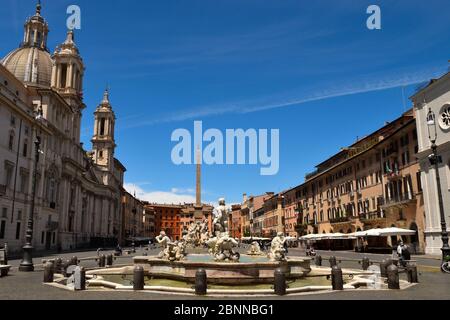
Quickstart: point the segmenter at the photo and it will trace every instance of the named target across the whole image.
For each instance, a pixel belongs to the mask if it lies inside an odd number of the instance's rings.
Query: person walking
[[[368,242],[367,238],[363,238],[363,251],[365,254],[368,250]]]
[[[405,248],[403,241],[400,241],[397,247],[397,255],[399,260],[399,264],[404,267],[406,264],[404,260],[405,260],[404,254],[405,252]]]
[[[402,266],[405,267],[410,259],[411,261],[411,254],[409,249],[407,245],[405,244],[403,244],[402,247]]]

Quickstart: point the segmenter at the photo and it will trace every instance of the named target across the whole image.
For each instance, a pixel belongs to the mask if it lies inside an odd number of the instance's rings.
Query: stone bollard
[[[205,270],[203,269],[198,269],[195,275],[195,294],[198,295],[206,295],[207,291],[207,275]]]
[[[408,266],[407,268],[407,272],[408,282],[411,283],[418,283],[418,277],[417,266]]]
[[[44,266],[44,283],[52,283],[54,280],[54,272],[55,270],[53,262],[47,261]]]
[[[134,270],[133,283],[133,290],[144,290],[144,270],[142,266],[136,266]]]
[[[98,261],[98,266],[101,267],[105,267],[105,262],[106,258],[104,254],[103,254],[99,256]]]
[[[55,258],[55,272],[57,273],[61,273],[61,274],[63,273],[61,269],[62,269],[62,260],[61,258],[57,258],[56,260]]]
[[[315,265],[318,266],[322,266],[322,257],[320,255],[316,255],[315,260]]]
[[[279,296],[286,295],[286,277],[284,273],[283,273],[281,269],[276,269],[274,273],[274,293]]]
[[[370,265],[370,261],[368,257],[363,257],[361,264],[362,264],[362,269],[366,271],[366,269],[367,271]]]
[[[75,256],[73,256],[70,261],[70,265],[78,265],[78,258]]]
[[[78,266],[75,268],[74,277],[74,289],[77,290],[85,290],[86,288],[86,272],[84,268],[80,266]]]
[[[8,245],[6,242],[4,245],[4,264],[7,265],[8,265]]]
[[[387,268],[392,264],[392,260],[390,259],[383,259],[380,264],[380,269],[381,277],[387,277]]]
[[[113,256],[114,255],[110,254],[106,256],[106,266],[111,267],[113,264]]]
[[[71,261],[69,260],[65,260],[67,261],[63,261],[61,267],[61,272],[66,278],[67,276],[67,270],[70,265],[71,265]]]
[[[343,290],[343,275],[342,270],[339,266],[335,265],[334,265],[331,270],[331,272],[332,286],[333,290]]]
[[[331,256],[329,259],[330,266],[332,269],[332,267],[337,265],[336,257],[335,256]]]
[[[393,264],[392,264],[387,267],[388,288],[389,289],[400,289],[399,281],[399,277],[398,268]]]

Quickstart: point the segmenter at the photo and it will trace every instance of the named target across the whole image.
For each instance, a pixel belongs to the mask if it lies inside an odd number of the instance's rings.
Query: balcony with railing
[[[409,205],[415,203],[415,196],[412,194],[401,194],[390,198],[389,197],[385,199],[385,203],[381,206],[382,208],[397,207],[404,207]]]
[[[361,213],[359,216],[361,222],[368,222],[386,218],[385,214],[380,210],[378,211],[365,213]]]
[[[341,216],[343,217],[339,217],[331,218],[329,222],[332,224],[343,223],[349,222],[350,221],[350,217],[348,216]]]

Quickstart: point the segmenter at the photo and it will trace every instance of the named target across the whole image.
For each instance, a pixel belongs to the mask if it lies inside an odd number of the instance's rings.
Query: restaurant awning
[[[404,236],[411,235],[415,235],[416,231],[412,230],[393,227],[389,228],[385,228],[381,229],[380,228],[367,230],[365,231],[360,231],[350,234],[351,235],[357,237],[377,236],[380,237],[397,236],[406,235]]]
[[[341,240],[356,239],[356,237],[351,234],[333,233],[327,233],[325,234],[309,234],[304,236],[299,239],[302,240],[317,240],[315,241],[324,240]]]

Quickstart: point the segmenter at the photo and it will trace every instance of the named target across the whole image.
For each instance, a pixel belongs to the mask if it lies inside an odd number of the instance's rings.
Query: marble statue
[[[207,246],[208,247],[208,251],[211,255],[215,256],[216,252],[216,244],[218,240],[218,239],[217,235],[206,240],[205,243]]]
[[[225,200],[226,199],[223,198],[219,199],[219,206],[213,210],[214,219],[213,222],[214,234],[217,235],[217,233],[223,233],[228,232],[228,219],[229,213],[225,205]]]
[[[215,261],[226,261],[226,260],[235,262],[239,261],[240,255],[239,253],[233,250],[233,248],[238,246],[238,242],[236,240],[229,236],[228,230],[228,226],[229,212],[225,204],[225,199],[221,198],[219,201],[219,206],[213,210],[214,219],[213,220],[213,228],[214,233],[212,237],[204,243],[208,245],[210,254],[214,256]]]
[[[177,243],[177,247],[175,248],[176,254],[176,260],[178,261],[184,259],[185,256],[187,255],[186,250],[186,244],[184,241],[180,241]]]
[[[197,247],[203,244],[205,244],[209,237],[208,227],[208,223],[205,219],[201,222],[199,221],[195,222],[191,222],[191,223],[185,235],[183,238],[187,243],[195,247]]]
[[[169,243],[171,242],[170,238],[166,235],[165,231],[161,231],[159,236],[155,237],[155,238],[159,244],[160,244],[163,249],[158,255],[158,257],[162,258],[163,257],[166,255],[166,251]]]
[[[185,242],[183,241],[178,241],[174,242],[170,241],[167,244],[166,248],[161,252],[159,258],[164,259],[171,261],[180,261],[184,259],[186,255],[185,246]]]
[[[283,232],[279,232],[276,237],[272,240],[270,250],[268,256],[271,261],[286,261],[286,250],[284,246],[285,240],[286,242],[285,237]]]
[[[217,237],[217,241],[215,245],[214,253],[215,261],[223,261],[227,260],[236,262],[239,261],[240,254],[232,249],[237,246],[238,242],[233,238],[229,236],[227,232],[223,232]]]
[[[205,218],[202,223],[200,225],[200,243],[203,244],[207,241],[209,237],[208,222]]]
[[[262,255],[264,254],[261,250],[259,243],[257,241],[253,241],[251,245],[249,252],[248,250],[247,253],[249,255]]]

